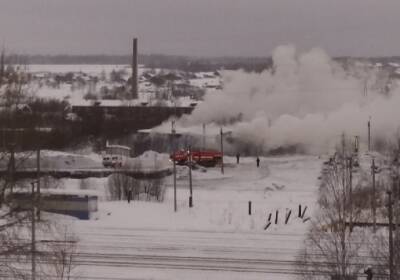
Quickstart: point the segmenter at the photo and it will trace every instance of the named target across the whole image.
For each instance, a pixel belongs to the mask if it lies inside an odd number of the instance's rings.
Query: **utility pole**
[[[40,211],[41,195],[41,191],[40,174],[40,166],[41,168],[40,159],[40,148],[38,148],[37,151],[37,204],[38,202],[37,217],[40,222]]]
[[[9,177],[10,183],[10,191],[12,195],[14,187],[15,181],[15,146],[17,146],[13,143],[11,144],[10,145],[10,156],[9,167],[9,171],[10,179]]]
[[[189,207],[192,208],[193,206],[193,197],[192,180],[192,155],[191,146],[189,146],[189,167],[189,184],[190,190],[189,203]]]
[[[368,152],[372,151],[371,150],[371,116],[368,121]]]
[[[31,213],[31,275],[32,273],[31,279],[34,280],[36,279],[36,235],[36,229],[35,220],[36,216],[35,205],[36,204],[35,197],[35,191],[34,182],[31,182],[32,189],[31,191],[32,199],[31,197],[32,202]]]
[[[342,155],[341,159],[342,165],[342,179],[343,195],[343,199],[345,199],[347,195],[346,175],[347,159],[346,161],[345,152],[345,135],[343,132],[342,137]],[[346,204],[346,203],[344,203],[343,206],[345,212]]]
[[[343,162],[344,162],[346,158],[345,153],[346,155],[345,147],[346,143],[345,142],[345,133],[343,133],[342,136],[342,158]]]
[[[206,124],[204,123],[202,124],[203,130],[203,144],[202,142],[203,147],[203,151],[205,150],[206,146]]]
[[[220,141],[221,139],[220,143],[221,155],[222,155],[221,160],[221,173],[224,174],[224,163],[223,156],[224,158],[223,142],[223,131],[221,126],[220,133]]]
[[[394,246],[396,249],[396,255],[394,261],[394,262],[398,267],[400,264],[400,252],[398,252],[398,251],[400,247],[400,189],[399,158],[397,153],[396,176],[397,180],[395,185],[393,186],[396,190],[396,194],[394,204],[394,213],[395,217],[394,221],[395,225],[395,231]],[[397,279],[399,277],[398,272],[399,274],[399,269],[396,269],[395,274]]]
[[[394,272],[393,253],[393,220],[392,201],[392,196],[391,198],[392,192],[390,191],[387,192],[388,196],[388,201],[389,221],[389,280],[394,280]]]
[[[373,157],[372,162],[371,168],[372,176],[372,209],[373,223],[373,227],[374,233],[376,230],[376,185],[376,181],[375,177],[376,171],[375,161]]]
[[[174,212],[177,212],[177,198],[176,181],[176,161],[175,156],[176,152],[175,147],[175,129],[174,124],[175,126],[175,121],[172,121],[171,124],[172,143],[173,159],[173,176],[174,194]]]
[[[348,165],[349,173],[349,196],[350,214],[350,231],[352,231],[353,225],[353,200],[352,195],[353,197],[352,190],[352,177],[353,159],[351,155],[349,158],[349,167]]]
[[[359,149],[359,136],[355,136],[354,151],[354,152],[358,157]]]

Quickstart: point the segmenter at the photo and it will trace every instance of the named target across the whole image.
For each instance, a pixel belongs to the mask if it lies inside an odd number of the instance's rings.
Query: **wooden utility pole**
[[[342,159],[344,163],[346,159],[346,154],[345,145],[346,147],[345,139],[345,135],[343,132],[342,137]]]
[[[190,191],[189,202],[189,206],[190,208],[193,207],[193,197],[192,180],[192,153],[190,145],[189,147],[189,166],[188,164],[189,170],[189,183]]]
[[[34,182],[31,183],[32,188],[31,193],[32,197],[31,198],[32,202],[31,209],[31,275],[31,279],[34,280],[36,279],[36,228],[35,221],[36,215],[35,206],[36,202],[35,195],[35,191]]]
[[[40,166],[41,168],[40,159],[40,148],[38,148],[37,151],[37,205],[38,209],[37,210],[37,217],[39,221],[40,219],[40,211],[41,195],[41,191],[40,174]]]
[[[394,217],[395,229],[394,246],[398,251],[400,247],[400,188],[399,159],[397,154],[396,178],[396,182],[393,187],[395,188],[396,195],[394,201],[394,213],[395,219]],[[396,254],[394,261],[395,265],[398,266],[400,265],[400,253],[397,251]],[[395,275],[397,279],[400,275],[398,275],[399,271],[399,269],[395,269]]]
[[[346,176],[347,174],[346,175],[347,160],[345,154],[345,135],[343,132],[342,137],[342,155],[341,159],[342,165],[342,183],[344,199],[346,198],[347,194]],[[343,206],[344,208],[346,204],[344,202]]]
[[[352,181],[352,177],[353,159],[351,155],[349,158],[349,164],[348,168],[349,172],[349,198],[350,216],[350,231],[352,231],[353,225],[353,204]]]
[[[202,124],[203,130],[203,144],[202,142],[203,146],[203,151],[205,150],[206,146],[206,124],[204,123]]]
[[[138,97],[138,68],[137,53],[138,49],[137,44],[137,38],[133,38],[132,53],[132,64],[131,91],[131,99],[137,99]]]
[[[359,136],[355,136],[354,148],[354,152],[357,156],[359,152]]]
[[[371,168],[372,176],[372,197],[371,201],[373,221],[373,227],[374,233],[376,230],[376,181],[375,177],[376,171],[375,161],[373,157],[372,162]]]
[[[371,118],[369,118],[368,123],[368,152],[372,151],[371,150]]]
[[[393,252],[394,254],[393,247],[393,219],[392,200],[392,196],[391,198],[392,192],[390,191],[387,192],[388,196],[388,201],[389,221],[389,280],[394,280],[394,271]]]
[[[15,146],[17,146],[13,143],[11,144],[10,145],[10,154],[9,169],[9,173],[10,179],[9,177],[10,185],[10,191],[12,195],[14,187],[15,181],[15,160]]]
[[[221,155],[222,156],[221,159],[221,173],[224,174],[224,161],[223,156],[224,158],[223,142],[223,131],[221,126],[220,133],[220,141],[221,139],[220,143]]]
[[[171,124],[172,143],[173,165],[173,176],[174,194],[174,212],[177,212],[177,198],[176,181],[176,162],[175,155],[176,151],[175,146],[175,133],[176,133],[174,125],[175,125],[175,121],[172,121]]]

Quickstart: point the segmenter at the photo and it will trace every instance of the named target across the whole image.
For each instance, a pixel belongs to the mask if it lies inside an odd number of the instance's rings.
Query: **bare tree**
[[[390,171],[383,175],[385,184],[380,188],[383,190],[390,190],[393,195],[392,206],[389,209],[389,202],[388,198],[384,199],[379,205],[380,209],[380,214],[381,220],[388,224],[388,226],[382,227],[372,237],[370,244],[370,254],[374,263],[373,267],[375,272],[378,277],[374,277],[378,280],[381,275],[382,279],[390,273],[390,262],[393,261],[392,274],[391,279],[397,279],[400,275],[400,196],[399,157],[399,153],[398,150],[391,153],[392,159],[389,161],[391,162]],[[389,239],[389,233],[391,227],[393,238]],[[393,221],[391,221],[389,211],[392,210],[391,216],[393,216]],[[390,245],[390,241],[393,249],[391,255]]]
[[[48,232],[46,235],[51,239],[47,240],[43,240],[39,245],[40,273],[40,279],[48,279],[69,280],[74,278],[77,266],[77,262],[75,261],[75,257],[78,253],[78,238],[69,230],[69,226],[64,224],[64,225],[51,222],[46,228]]]
[[[117,173],[110,176],[108,180],[108,191],[110,195],[111,200],[121,200],[126,199],[129,191],[133,192],[135,188],[135,186],[133,178],[121,173]]]
[[[357,219],[362,211],[354,206],[351,198],[354,192],[357,192],[360,187],[358,184],[354,187],[352,185],[352,170],[348,164],[348,158],[342,156],[339,160],[332,160],[324,171],[323,181],[320,187],[318,205],[319,203],[320,210],[314,219],[305,243],[305,247],[299,258],[299,267],[302,273],[302,279],[325,279],[329,278],[341,280],[355,279],[362,266],[358,261],[364,238],[364,232],[358,228],[353,228],[351,222]]]
[[[0,168],[4,171],[6,171],[6,175],[0,178],[0,274],[6,276],[11,276],[15,279],[24,279],[26,276],[25,270],[21,268],[21,260],[30,253],[30,242],[24,237],[23,233],[29,230],[29,226],[30,213],[26,211],[18,211],[13,204],[13,199],[12,194],[16,189],[25,189],[25,184],[16,178],[16,171],[22,166],[32,153],[15,153],[18,144],[15,135],[19,132],[15,121],[16,111],[16,107],[24,99],[24,87],[26,84],[26,75],[21,71],[10,66],[5,67],[5,55],[3,50],[0,63],[1,72],[0,101],[0,121],[2,129],[3,149],[0,153]],[[6,131],[9,137],[6,142],[5,135]]]

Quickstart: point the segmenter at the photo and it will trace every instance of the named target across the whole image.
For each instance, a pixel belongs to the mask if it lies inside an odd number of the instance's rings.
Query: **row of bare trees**
[[[33,186],[40,178],[33,182],[22,181],[17,178],[16,173],[26,160],[32,157],[35,153],[18,150],[18,143],[15,136],[6,140],[3,136],[4,142],[0,150],[0,168],[7,171],[5,176],[0,178],[0,279],[72,279],[75,263],[72,259],[76,256],[77,244],[77,238],[63,225],[55,222],[51,216],[41,215],[39,219],[40,200]],[[11,131],[9,135],[19,133],[27,128],[22,129],[17,126],[15,108],[27,99],[27,82],[28,76],[21,68],[17,68],[12,65],[5,65],[6,58],[3,50],[0,57],[0,123],[2,133]],[[33,191],[27,208],[20,209],[16,206],[13,194],[21,191],[29,193],[32,186]],[[34,123],[30,126],[34,130]]]
[[[78,239],[61,220],[58,223],[52,216],[41,214],[39,219],[40,200],[35,189],[31,194],[29,202],[22,202],[26,205],[21,209],[15,199],[18,199],[13,195],[17,192],[29,193],[31,186],[37,183],[20,180],[11,175],[0,178],[0,190],[2,194],[0,197],[0,279],[72,279],[75,263],[74,259],[77,252]],[[17,158],[14,168],[14,172],[18,170],[19,162],[31,155],[27,153]],[[3,151],[3,160],[9,160],[10,157],[5,156]]]
[[[364,274],[365,279],[399,279],[400,275],[400,236],[399,232],[400,212],[400,180],[392,172],[388,174],[382,171],[381,179],[372,187],[372,171],[356,168],[357,156],[349,150],[341,149],[334,158],[325,164],[321,178],[318,203],[319,208],[314,218],[306,239],[304,247],[298,257],[298,268],[301,279],[321,279],[352,280]],[[393,193],[392,207],[388,207],[388,190]],[[387,168],[393,170],[399,168],[393,164],[394,160],[388,160],[389,164]],[[393,208],[393,224],[389,223],[389,208]],[[391,155],[398,155],[397,151],[392,150]],[[392,229],[392,241],[388,238]]]
[[[163,179],[159,178],[155,179],[146,179],[138,180],[121,173],[122,174],[114,174],[109,177],[108,186],[108,190],[109,196],[111,200],[122,200],[126,199],[133,200],[145,200],[149,201],[151,200],[162,201],[165,189],[164,183]]]

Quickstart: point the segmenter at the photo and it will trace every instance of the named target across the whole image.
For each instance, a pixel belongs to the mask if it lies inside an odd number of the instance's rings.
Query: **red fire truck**
[[[209,151],[192,150],[191,152],[192,158],[192,162],[207,167],[213,167],[222,162],[222,153],[217,151],[207,150]],[[187,150],[180,150],[170,155],[170,159],[175,161],[178,165],[184,165],[188,164],[189,160],[190,152]]]

